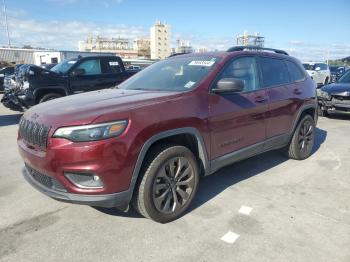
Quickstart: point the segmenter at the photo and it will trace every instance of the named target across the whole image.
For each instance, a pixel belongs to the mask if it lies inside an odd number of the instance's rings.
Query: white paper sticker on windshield
[[[67,62],[70,64],[74,64],[78,61],[72,60]]]
[[[204,61],[204,60],[202,61],[198,60],[196,61],[192,61],[187,65],[194,66],[204,66],[208,67],[212,66],[215,62],[216,61],[210,60]]]
[[[191,88],[195,83],[196,82],[190,81],[183,87],[187,88]]]
[[[111,66],[117,66],[120,64],[116,61],[110,61],[109,64]]]

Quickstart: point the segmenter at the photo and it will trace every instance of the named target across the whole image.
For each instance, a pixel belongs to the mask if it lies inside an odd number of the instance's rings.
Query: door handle
[[[258,96],[255,98],[255,102],[260,103],[265,103],[263,102],[267,101],[267,97],[265,96]]]
[[[298,95],[302,94],[302,91],[299,89],[294,89],[293,92],[294,94]]]

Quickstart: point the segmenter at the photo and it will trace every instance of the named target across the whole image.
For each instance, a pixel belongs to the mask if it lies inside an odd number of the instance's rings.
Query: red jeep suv
[[[317,116],[316,85],[306,72],[300,62],[281,50],[253,47],[234,47],[225,52],[201,53],[175,56],[156,63],[125,81],[118,87],[61,98],[40,104],[25,112],[19,124],[18,143],[20,153],[25,163],[24,177],[36,189],[57,200],[94,206],[115,207],[127,210],[130,203],[144,216],[162,223],[171,221],[182,215],[195,197],[200,177],[211,174],[223,167],[269,150],[284,149],[290,158],[300,160],[309,157],[313,149]]]

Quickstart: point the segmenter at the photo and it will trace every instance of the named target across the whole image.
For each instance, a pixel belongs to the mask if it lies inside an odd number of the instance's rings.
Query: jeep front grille
[[[19,131],[21,138],[30,144],[39,146],[41,148],[45,149],[47,145],[47,141],[48,135],[50,128],[41,124],[27,120],[23,117],[22,117],[19,124]]]

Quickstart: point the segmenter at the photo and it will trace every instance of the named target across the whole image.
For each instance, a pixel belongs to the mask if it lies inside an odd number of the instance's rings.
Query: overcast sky
[[[224,50],[235,44],[235,37],[245,31],[252,33],[258,32],[266,38],[265,46],[283,49],[303,60],[324,60],[328,58],[341,58],[350,55],[350,0],[309,0],[277,1],[267,0],[233,1],[225,0],[207,1],[187,0],[165,1],[151,0],[145,1],[127,0],[6,0],[11,41],[13,45],[20,46],[26,45],[69,50],[76,50],[80,41],[91,35],[134,38],[140,36],[149,36],[149,28],[158,20],[171,24],[173,42],[178,38],[191,42],[194,47],[206,47],[210,50]],[[0,45],[6,45],[7,41],[4,23],[4,18],[2,14],[2,24],[0,38]]]

